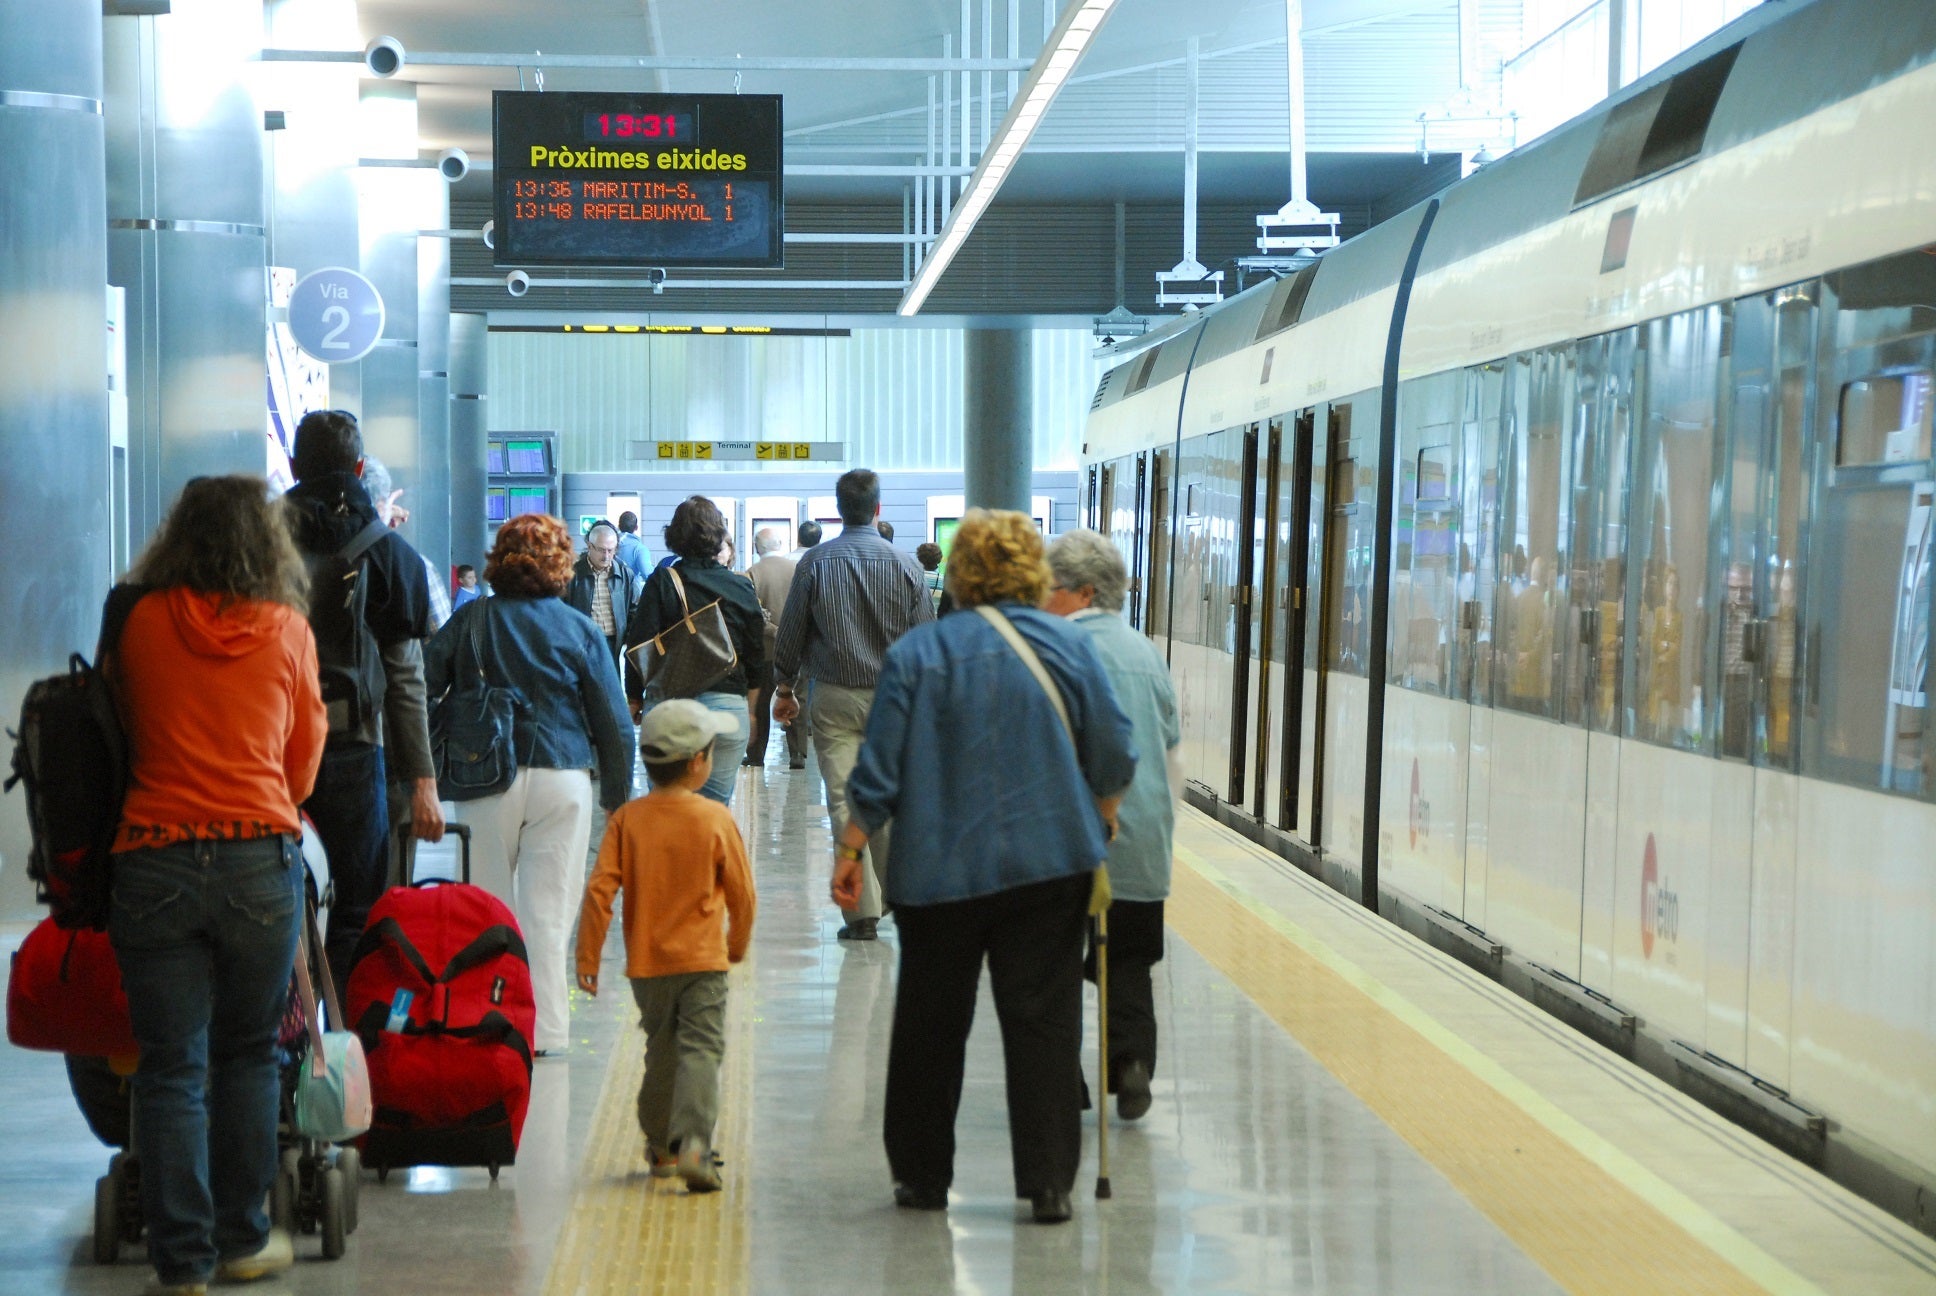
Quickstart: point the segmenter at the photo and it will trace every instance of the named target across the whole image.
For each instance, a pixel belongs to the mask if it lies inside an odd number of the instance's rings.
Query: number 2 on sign
[[[326,325],[334,323],[335,327],[325,334],[320,343],[321,348],[349,350],[349,343],[340,340],[350,327],[351,317],[347,309],[339,305],[328,307],[323,313],[323,321]]]

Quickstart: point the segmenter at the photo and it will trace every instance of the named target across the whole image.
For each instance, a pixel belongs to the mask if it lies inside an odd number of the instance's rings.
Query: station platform
[[[1111,1119],[1111,1200],[1097,1202],[1094,1115],[1070,1225],[1037,1226],[1011,1194],[999,1035],[984,990],[961,1105],[956,1187],[945,1215],[896,1210],[881,1145],[882,1094],[897,961],[892,919],[876,944],[838,943],[826,892],[828,841],[821,783],[775,756],[768,768],[743,772],[737,807],[753,858],[762,907],[750,957],[732,976],[718,1143],[725,1190],[699,1198],[648,1176],[631,1108],[643,1058],[629,994],[574,995],[574,1042],[565,1057],[540,1061],[520,1157],[493,1185],[484,1171],[421,1169],[362,1184],[361,1223],[341,1261],[322,1262],[315,1237],[298,1238],[295,1270],[252,1289],[264,1293],[495,1293],[546,1296],[727,1292],[1228,1293],[1928,1293],[1936,1290],[1936,1244],[1202,815],[1181,810],[1167,958],[1156,969],[1161,1052],[1152,1111],[1135,1124]],[[6,1153],[0,1160],[0,1293],[135,1293],[153,1276],[132,1248],[111,1268],[90,1261],[91,1191],[109,1156],[82,1124],[57,1056],[0,1050]],[[623,986],[616,923],[604,982]],[[1094,1011],[1084,1065],[1094,1085]]]

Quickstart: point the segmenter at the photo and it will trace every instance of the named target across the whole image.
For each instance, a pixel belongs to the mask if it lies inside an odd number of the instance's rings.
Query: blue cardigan
[[[1018,603],[1000,607],[1036,651],[1062,692],[1077,739],[1073,748],[1045,692],[1013,649],[980,615],[958,614],[913,629],[889,648],[875,693],[863,746],[846,788],[851,816],[869,834],[893,820],[885,892],[890,905],[925,905],[968,899],[1095,869],[1109,849],[1095,798],[1119,794],[1130,784],[1136,765],[1130,726],[1088,636],[1062,619]]]

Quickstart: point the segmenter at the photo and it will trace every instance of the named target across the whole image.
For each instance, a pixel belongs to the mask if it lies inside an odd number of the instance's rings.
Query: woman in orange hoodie
[[[149,590],[133,608],[110,668],[132,751],[130,781],[117,838],[109,931],[121,966],[141,1058],[134,1080],[134,1140],[150,1254],[163,1292],[201,1293],[212,1277],[241,1281],[286,1268],[292,1259],[289,1237],[270,1227],[262,1207],[276,1169],[277,1072],[274,1039],[293,965],[302,900],[298,806],[312,790],[326,730],[314,640],[307,621],[307,575],[281,513],[261,478],[234,476],[191,480],[128,580]]]

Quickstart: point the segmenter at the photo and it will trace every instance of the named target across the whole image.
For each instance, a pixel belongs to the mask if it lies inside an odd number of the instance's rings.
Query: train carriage
[[[1640,1050],[1705,1085],[1755,1098],[1766,1129],[1911,1215],[1917,1187],[1936,1186],[1936,762],[1931,588],[1936,568],[1936,9],[1915,0],[1821,0],[1735,24],[1592,112],[1284,279],[1238,296],[1108,373],[1098,391],[1086,442],[1085,516],[1124,544],[1137,578],[1130,613],[1171,654],[1193,797],[1350,891],[1376,886],[1391,911],[1422,915],[1622,1029],[1637,1021]]]

